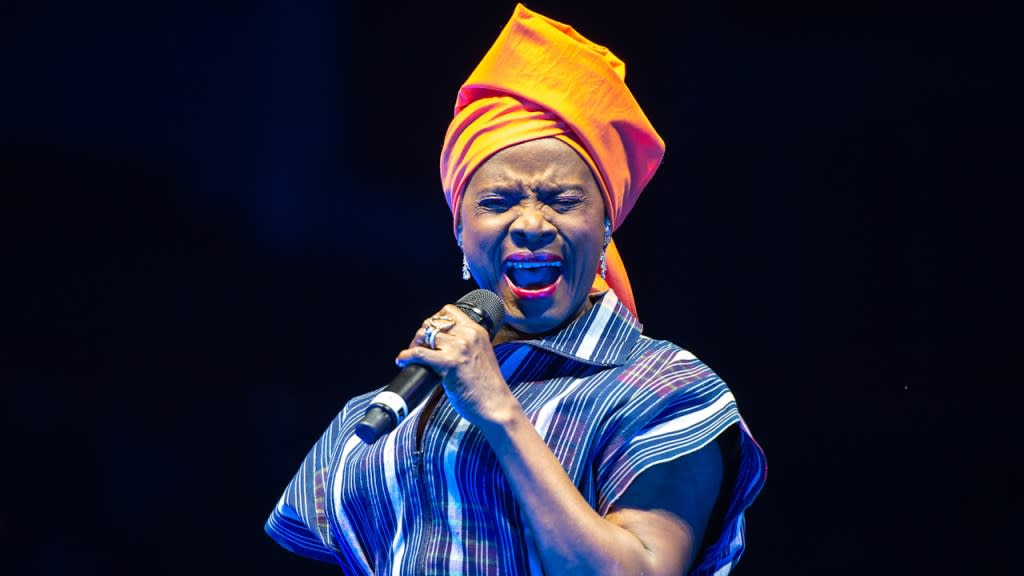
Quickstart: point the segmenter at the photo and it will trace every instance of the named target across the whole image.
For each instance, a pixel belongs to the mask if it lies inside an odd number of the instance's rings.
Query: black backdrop
[[[391,362],[422,318],[466,292],[437,175],[438,152],[457,89],[512,12],[513,2],[265,2],[16,3],[3,11],[3,117],[4,355],[4,498],[0,505],[4,574],[338,573],[334,569],[290,555],[263,534],[263,522],[304,454],[348,396],[381,384],[394,373]],[[1019,20],[995,8],[852,2],[627,2],[619,3],[535,1],[527,4],[609,47],[627,63],[629,85],[668,144],[665,162],[618,236],[648,335],[675,340],[708,362],[729,383],[770,461],[767,487],[748,514],[749,547],[737,574],[1016,574],[1020,434],[1013,422],[1020,378],[996,365],[1013,355],[1017,216],[1008,199],[1021,192],[1021,132],[1010,119],[1020,101]]]

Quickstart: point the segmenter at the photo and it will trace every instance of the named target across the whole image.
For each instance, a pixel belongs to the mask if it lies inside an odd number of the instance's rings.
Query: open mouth
[[[551,255],[513,255],[504,262],[504,275],[507,283],[518,298],[535,298],[546,297],[555,291],[560,283],[562,275],[562,262],[558,257]]]

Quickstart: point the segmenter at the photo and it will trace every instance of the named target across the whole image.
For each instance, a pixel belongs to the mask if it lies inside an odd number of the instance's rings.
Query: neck
[[[492,341],[493,346],[512,341],[534,339],[545,336],[549,334],[557,332],[584,314],[592,308],[596,299],[601,294],[591,294],[586,298],[580,307],[570,318],[554,329],[544,333],[529,333],[520,331],[506,322],[498,331]]]

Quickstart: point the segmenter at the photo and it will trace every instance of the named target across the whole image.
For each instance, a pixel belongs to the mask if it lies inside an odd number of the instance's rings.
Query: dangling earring
[[[471,279],[471,275],[467,260],[463,250],[462,267],[462,279],[467,281]],[[460,229],[458,234],[457,241],[460,250],[462,250],[463,246],[462,238]]]
[[[606,279],[607,272],[606,249],[610,242],[611,238],[610,220],[606,218],[605,221],[605,231],[604,244],[600,258],[600,275],[602,279]]]

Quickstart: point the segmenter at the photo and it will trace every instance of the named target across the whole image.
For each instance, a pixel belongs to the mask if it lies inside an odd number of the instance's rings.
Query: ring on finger
[[[443,315],[438,315],[431,317],[428,321],[428,328],[432,328],[436,331],[445,332],[455,326],[455,321],[451,317]]]
[[[436,336],[439,331],[434,325],[430,325],[424,329],[424,342],[426,346],[432,349],[436,349],[436,341],[435,343]]]

